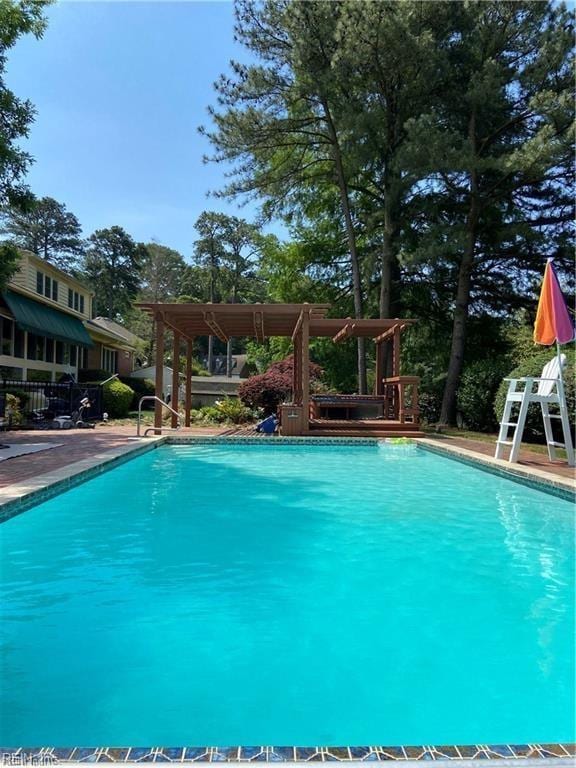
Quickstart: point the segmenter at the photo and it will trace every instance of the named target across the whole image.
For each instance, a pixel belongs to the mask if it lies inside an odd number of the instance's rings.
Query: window
[[[12,320],[4,317],[0,317],[0,354],[8,356],[12,356],[13,352],[13,340],[14,324]]]
[[[45,343],[45,358],[46,362],[54,362],[54,339],[50,338],[46,338]]]
[[[25,342],[25,332],[16,326],[14,330],[14,357],[20,358],[24,358]]]
[[[27,359],[41,361],[45,359],[45,339],[43,336],[39,336],[35,334],[29,333],[28,336],[28,350]]]
[[[77,364],[77,346],[75,345],[70,345],[70,350],[69,361],[71,366],[76,366]]]
[[[102,347],[102,369],[112,374],[118,371],[117,365],[118,361],[118,354],[116,350],[108,349],[110,348]]]
[[[63,364],[64,360],[64,344],[60,341],[56,341],[56,353],[55,362],[58,364]]]
[[[84,296],[73,290],[69,288],[68,291],[68,307],[78,311],[83,314],[84,312]]]
[[[54,301],[58,301],[58,295],[59,285],[57,279],[52,279],[41,271],[36,271],[36,292]],[[69,292],[69,303],[70,301],[70,290]]]

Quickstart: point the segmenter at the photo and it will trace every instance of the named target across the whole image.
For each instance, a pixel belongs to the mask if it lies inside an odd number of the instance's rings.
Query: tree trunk
[[[233,365],[232,352],[232,338],[229,338],[227,344],[227,354],[226,373],[226,377],[231,378],[232,376],[232,369]]]
[[[209,374],[212,375],[213,367],[213,344],[214,338],[211,334],[208,337],[208,348],[207,369]]]
[[[343,162],[336,130],[327,101],[322,97],[322,102],[330,136],[338,186],[345,223],[345,227],[350,251],[355,318],[363,318],[363,301],[359,260],[355,233],[350,206],[347,181],[345,176]],[[360,337],[357,340],[358,390],[360,394],[367,394],[367,388],[365,339]]]
[[[439,425],[452,425],[456,424],[457,394],[463,363],[466,333],[466,323],[468,316],[476,242],[480,206],[474,189],[467,221],[467,242],[460,265],[454,315],[450,356],[448,371],[444,390]],[[477,184],[474,177],[473,188]]]

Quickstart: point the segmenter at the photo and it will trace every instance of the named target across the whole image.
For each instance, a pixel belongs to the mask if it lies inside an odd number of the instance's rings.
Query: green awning
[[[81,320],[73,316],[9,290],[3,296],[19,328],[32,333],[53,338],[60,341],[91,347],[93,343]]]

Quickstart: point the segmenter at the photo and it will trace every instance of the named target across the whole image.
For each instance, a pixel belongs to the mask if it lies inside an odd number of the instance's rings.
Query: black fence
[[[0,416],[5,426],[14,427],[47,426],[56,418],[62,416],[79,417],[85,422],[101,420],[103,415],[103,389],[101,385],[84,384],[73,382],[60,383],[42,382],[26,382],[15,380],[0,380]],[[18,399],[17,410],[10,409],[6,394],[12,394]]]

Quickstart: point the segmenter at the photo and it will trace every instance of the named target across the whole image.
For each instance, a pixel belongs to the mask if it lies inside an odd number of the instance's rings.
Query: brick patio
[[[111,449],[130,444],[136,433],[135,425],[126,426],[98,426],[93,430],[56,430],[52,431],[32,430],[24,430],[0,434],[0,443],[6,444],[47,443],[63,444],[50,450],[9,459],[0,462],[0,488],[25,481]],[[188,429],[182,429],[178,434],[185,435],[219,435],[223,430],[217,427],[197,427]]]

